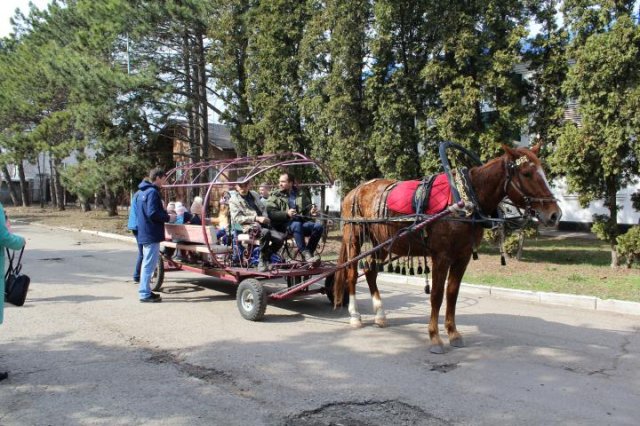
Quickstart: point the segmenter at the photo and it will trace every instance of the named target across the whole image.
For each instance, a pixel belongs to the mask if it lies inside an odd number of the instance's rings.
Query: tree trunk
[[[58,206],[57,195],[55,190],[54,175],[55,173],[51,156],[49,156],[49,163],[50,173],[49,186],[51,198],[52,205],[53,207],[57,207]]]
[[[65,198],[63,186],[62,186],[59,173],[58,174],[58,169],[62,164],[61,160],[55,159],[53,165],[54,163],[54,176],[53,174],[54,187],[56,195],[57,204],[58,210],[63,211],[65,210]]]
[[[611,251],[611,267],[616,268],[620,266],[620,262],[617,250],[617,242],[618,230],[617,217],[618,207],[616,203],[616,194],[617,190],[616,177],[612,175],[606,178],[607,195],[606,200],[606,206],[609,210],[608,228],[610,231],[609,240]]]
[[[3,164],[2,169],[3,178],[7,184],[7,185],[10,196],[12,203],[14,206],[18,206],[19,202],[18,196],[16,191],[15,190],[15,189],[11,183],[11,177],[7,166]]]
[[[18,169],[21,195],[22,199],[22,204],[25,208],[30,205],[30,200],[28,186],[25,176],[23,163],[21,159],[17,165]]]
[[[91,205],[88,199],[85,199],[81,197],[79,197],[79,201],[81,208],[82,212],[86,212],[84,213],[91,211]]]
[[[204,47],[204,42],[205,32],[204,28],[199,28],[196,33],[196,43],[197,75],[197,84],[196,91],[198,102],[199,111],[198,118],[200,131],[198,144],[200,148],[198,158],[203,161],[208,160],[210,156],[209,151],[208,116],[207,87],[206,88],[207,81],[206,66],[205,68],[206,61]],[[200,183],[207,183],[209,177],[205,174],[200,175]],[[194,192],[192,198],[197,194]],[[204,190],[204,186],[199,189]]]
[[[117,201],[115,196],[108,186],[105,184],[104,188],[105,192],[105,207],[107,208],[108,216],[112,217],[118,215],[117,208]]]
[[[43,195],[43,193],[45,182],[44,174],[42,169],[43,167],[40,160],[40,155],[39,153],[36,159],[36,163],[38,172],[39,186],[39,198],[40,208],[44,208],[44,206],[46,199],[46,191]]]
[[[190,98],[192,98],[192,90],[191,60],[189,36],[188,30],[185,30],[183,35],[182,58],[185,77],[185,85],[184,89]],[[194,148],[195,139],[194,135],[195,129],[195,124],[193,105],[192,99],[187,100],[189,104],[186,109],[188,126],[187,131],[187,138],[193,154]]]
[[[518,237],[518,247],[516,255],[516,258],[519,262],[522,258],[523,249],[525,238],[525,236],[523,231],[521,231]]]

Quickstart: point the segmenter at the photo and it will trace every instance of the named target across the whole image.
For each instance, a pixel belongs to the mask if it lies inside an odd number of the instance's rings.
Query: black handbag
[[[24,246],[20,252],[17,262],[14,267],[14,262],[15,252],[6,249],[9,266],[5,274],[5,301],[17,306],[22,306],[24,305],[30,282],[30,277],[21,273],[22,266],[21,261],[24,250]]]

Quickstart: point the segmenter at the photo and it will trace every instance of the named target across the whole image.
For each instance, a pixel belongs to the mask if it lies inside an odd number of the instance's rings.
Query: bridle
[[[532,197],[528,195],[523,191],[522,187],[520,174],[516,172],[518,168],[524,161],[528,160],[527,156],[523,156],[514,161],[510,161],[508,160],[504,162],[507,176],[503,187],[504,195],[508,194],[507,189],[510,186],[521,196],[525,204],[526,213],[537,213],[535,209],[532,206],[533,203],[542,203],[540,204],[555,202],[559,201],[554,197]],[[518,183],[513,179],[518,174]]]

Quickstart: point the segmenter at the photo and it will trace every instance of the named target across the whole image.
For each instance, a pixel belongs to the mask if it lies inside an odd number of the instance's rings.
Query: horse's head
[[[504,186],[504,191],[513,202],[519,207],[525,209],[535,215],[544,225],[555,226],[559,221],[562,213],[551,191],[540,161],[538,155],[541,145],[537,145],[530,149],[522,148],[511,148],[503,145],[507,177]]]

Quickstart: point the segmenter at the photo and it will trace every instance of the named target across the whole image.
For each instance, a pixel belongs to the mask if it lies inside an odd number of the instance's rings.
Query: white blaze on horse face
[[[551,189],[546,177],[546,176],[541,166],[537,168],[537,173],[541,176],[545,185],[549,192],[550,193],[551,193]]]

